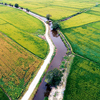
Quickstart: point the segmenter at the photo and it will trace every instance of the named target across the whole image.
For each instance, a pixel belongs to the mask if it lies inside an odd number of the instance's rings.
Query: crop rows
[[[25,87],[28,83],[31,78],[33,78],[33,76],[38,68],[41,64],[42,60],[39,59],[31,54],[30,54],[27,52],[22,48],[8,38],[3,36],[0,32],[0,84],[10,97],[15,100],[16,99],[20,96],[23,91],[24,88],[25,90]]]
[[[67,80],[67,84],[66,89],[64,95],[64,99],[62,100],[100,100],[100,92],[99,94],[100,90],[99,92],[100,88],[100,66],[97,64],[91,61],[84,59],[80,57],[76,56],[74,59],[74,61],[72,65],[70,73]]]
[[[24,0],[22,1],[17,1],[17,3],[21,6],[25,8],[28,8],[32,11],[40,15],[45,16],[47,15],[45,14],[50,14],[52,15],[51,19],[55,20],[59,20],[64,18],[67,17],[68,17],[76,13],[77,12],[78,12],[83,9],[92,7],[94,6],[96,1],[95,2],[91,2],[91,4],[88,0],[88,2],[84,2],[83,0],[83,2],[80,0],[78,0],[77,4],[75,0],[66,1],[68,0],[59,0],[61,1],[57,0],[53,0],[55,1],[50,0],[46,1],[48,0],[41,0],[43,1],[39,0],[38,1],[34,0]],[[12,0],[14,1],[10,0],[9,1],[7,0],[3,0],[0,2],[3,2],[15,4],[16,2],[16,0]]]
[[[100,40],[99,36],[100,38],[100,31],[90,27],[84,26],[82,27],[80,27],[68,29],[63,30],[64,34],[66,35],[68,39],[71,44],[74,51],[74,52],[87,58],[99,63],[100,59],[100,46],[99,41],[100,43],[99,39]]]
[[[100,21],[100,16],[89,14],[85,13],[81,13],[83,14],[80,14],[72,18],[67,21],[61,23],[61,25],[64,29],[67,28],[75,27],[87,24],[98,21]]]
[[[0,4],[0,9],[7,8],[6,9],[6,10],[4,9],[4,12],[0,11],[1,15],[0,16],[0,20],[2,20],[2,21],[7,23],[3,24],[0,24],[0,31],[8,36],[16,42],[31,52],[37,56],[41,58],[45,58],[47,54],[48,49],[48,45],[47,45],[46,41],[45,41],[39,37],[38,36],[39,34],[43,34],[45,33],[43,23],[40,22],[40,21],[33,17],[17,9],[12,8],[4,6],[1,6]],[[8,11],[8,13],[4,13],[6,12]],[[10,13],[9,11],[10,9]]]
[[[100,9],[100,7],[95,7],[90,10],[86,12],[76,16],[72,18],[67,21],[61,23],[62,27],[62,31],[71,44],[74,52],[79,56],[76,56],[74,59],[74,61],[71,67],[71,70],[67,80],[67,84],[66,89],[64,95],[64,99],[62,100],[100,100],[99,90],[100,86],[100,80],[99,82],[100,76],[100,11],[97,9]]]

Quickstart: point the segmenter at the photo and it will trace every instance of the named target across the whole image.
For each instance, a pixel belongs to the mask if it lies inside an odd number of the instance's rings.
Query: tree
[[[19,7],[22,9],[23,9],[23,7]]]
[[[44,100],[48,100],[48,97],[45,97]]]
[[[57,22],[53,22],[53,27],[52,25],[53,30],[56,30],[60,28],[60,24]]]
[[[7,5],[7,3],[4,4]]]
[[[17,8],[20,6],[16,3],[15,6]]]
[[[61,77],[64,75],[62,73],[59,69],[55,68],[54,69],[48,72],[45,78],[45,82],[52,86],[57,87],[55,86],[59,85],[60,81],[61,81]]]
[[[27,7],[26,10],[27,11],[29,12],[30,11]]]
[[[46,17],[49,21],[51,16],[50,14],[47,14]]]

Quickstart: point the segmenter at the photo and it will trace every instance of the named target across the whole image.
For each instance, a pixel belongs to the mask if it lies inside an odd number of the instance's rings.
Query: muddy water
[[[53,31],[51,31],[50,36],[53,42],[57,49],[56,54],[49,67],[47,72],[52,69],[57,68],[59,68],[60,65],[62,60],[65,55],[67,51],[66,47],[65,46],[57,32]],[[48,96],[50,92],[51,88],[48,86],[44,80],[45,80],[45,77],[44,77],[37,91],[37,92],[34,97],[33,100],[43,100],[45,96]]]

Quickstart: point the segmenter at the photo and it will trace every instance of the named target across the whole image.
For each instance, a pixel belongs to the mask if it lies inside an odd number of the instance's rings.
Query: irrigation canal
[[[55,68],[59,68],[60,65],[62,60],[65,55],[67,51],[67,49],[62,41],[60,37],[56,31],[51,31],[50,33],[50,37],[54,44],[57,50],[56,51],[55,57],[53,59],[49,67],[47,72]],[[45,75],[44,78],[43,78],[41,83],[33,99],[34,100],[42,100],[47,96],[48,96],[51,90],[51,89],[46,83],[44,80],[45,80]],[[51,25],[52,27],[52,24]]]

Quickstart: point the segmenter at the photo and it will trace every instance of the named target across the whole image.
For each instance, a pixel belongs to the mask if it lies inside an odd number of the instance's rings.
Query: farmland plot
[[[9,7],[4,6],[0,5],[0,9],[3,9],[1,10],[0,11],[0,18],[1,22],[0,27],[0,31],[8,36],[16,42],[37,56],[43,59],[44,58],[45,58],[47,54],[48,48],[47,42],[40,38],[38,35],[44,35],[45,31],[45,29],[43,23],[41,22],[37,19],[29,15],[24,12],[20,11],[20,10]],[[4,8],[4,12],[3,10]]]
[[[61,23],[62,28],[65,28],[63,29],[68,28],[75,27],[88,24],[93,22],[100,21],[100,16],[89,14],[85,13],[81,13],[83,14],[80,14],[66,21],[62,22]]]
[[[0,85],[13,100],[18,99],[19,97],[25,89],[30,80],[35,76],[36,72],[39,68],[39,67],[42,63],[43,61],[35,56],[31,54],[24,49],[14,42],[7,37],[6,37],[0,33]]]
[[[72,65],[70,73],[67,80],[67,84],[66,89],[65,91],[63,100],[100,100],[100,65],[97,64],[91,61],[84,59],[80,57],[76,56],[74,59],[74,61]]]
[[[17,3],[21,6],[25,8],[28,8],[32,11],[40,15],[45,16],[47,15],[45,14],[50,14],[52,15],[51,19],[55,20],[59,20],[64,18],[67,17],[68,17],[78,12],[83,9],[89,8],[95,6],[96,1],[91,1],[93,2],[89,1],[91,0],[85,1],[78,0],[76,4],[76,1],[74,0],[69,0],[71,1],[65,0],[53,0],[55,1],[49,0],[41,0],[43,1],[39,0],[20,0],[22,1],[18,0],[17,1],[15,0],[12,1],[12,0],[7,1],[9,0],[1,0],[1,2],[5,2],[14,4]]]
[[[72,47],[74,52],[79,56],[76,56],[74,59],[74,61],[71,67],[71,70],[69,75],[67,81],[66,89],[64,95],[64,99],[62,100],[100,100],[99,90],[100,86],[100,80],[99,82],[100,76],[100,39],[100,15],[99,11],[92,10],[98,7],[94,7],[94,8],[87,12],[74,17],[71,19],[65,22],[63,22],[61,23],[62,27],[62,31],[71,44]],[[100,7],[99,8],[100,10]]]
[[[74,52],[87,58],[96,62],[100,63],[99,60],[100,62],[100,31],[96,29],[86,26],[81,26],[83,27],[72,28],[66,29],[62,31],[71,44],[74,51]]]

